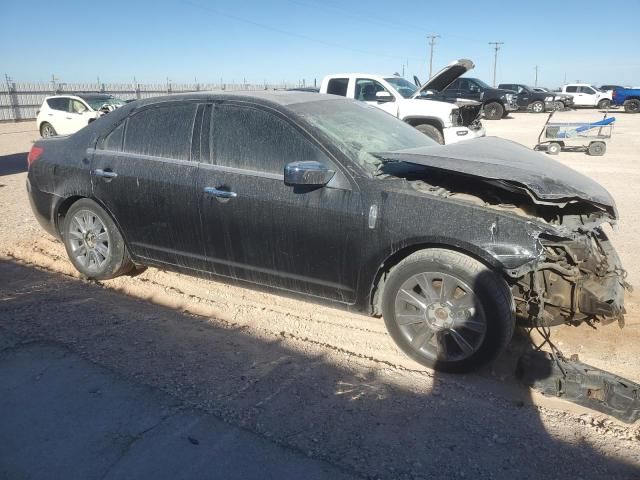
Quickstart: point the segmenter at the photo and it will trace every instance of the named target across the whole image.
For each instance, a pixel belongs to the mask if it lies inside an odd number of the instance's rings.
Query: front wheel
[[[459,372],[470,371],[493,359],[504,349],[511,339],[515,323],[512,308],[511,294],[502,278],[479,262],[461,253],[440,249],[429,249],[412,254],[392,269],[385,283],[382,295],[382,312],[387,329],[398,346],[409,356],[423,365],[442,371]]]
[[[81,199],[70,207],[64,219],[63,228],[63,239],[67,253],[73,265],[81,274],[90,279],[101,280],[113,278],[133,269],[133,265],[129,257],[124,240],[118,228],[106,211],[93,201],[88,199]]]
[[[605,154],[606,150],[606,143],[601,141],[594,141],[589,144],[587,151],[588,154],[592,156],[601,156]]]
[[[599,101],[597,105],[597,108],[602,109],[607,109],[610,107],[611,103],[609,99],[603,99]]]
[[[418,125],[415,128],[422,133],[434,140],[439,144],[444,145],[444,137],[442,133],[439,129],[434,126],[426,124]]]
[[[487,104],[486,104],[484,108],[485,118],[489,120],[498,120],[503,118],[505,111],[504,107],[500,103],[496,102],[492,102]]]
[[[534,113],[544,113],[545,111],[545,106],[544,102],[540,101],[536,101],[531,104],[531,111]]]

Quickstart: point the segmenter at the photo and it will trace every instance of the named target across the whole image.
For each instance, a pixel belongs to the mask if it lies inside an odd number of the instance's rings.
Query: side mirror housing
[[[386,91],[377,91],[375,97],[376,95],[376,101],[381,102],[391,102],[395,101],[395,99],[392,94]]]
[[[287,164],[284,169],[284,184],[292,186],[304,185],[307,186],[324,186],[333,178],[335,171],[329,169],[322,163],[315,161],[298,161]]]

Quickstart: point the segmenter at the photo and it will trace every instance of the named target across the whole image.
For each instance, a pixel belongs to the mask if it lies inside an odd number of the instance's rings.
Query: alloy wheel
[[[102,220],[94,213],[88,210],[79,210],[72,218],[68,232],[72,254],[79,263],[85,268],[92,271],[100,269],[108,260],[110,243],[109,234]]]
[[[477,301],[472,289],[463,281],[451,275],[438,272],[427,272],[414,275],[404,282],[396,294],[395,303],[395,319],[401,333],[417,352],[432,359],[447,361],[459,361],[470,357],[482,346],[487,330],[487,320],[481,305]]]

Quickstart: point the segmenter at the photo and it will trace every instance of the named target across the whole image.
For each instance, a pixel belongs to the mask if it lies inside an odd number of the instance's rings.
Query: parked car
[[[429,98],[422,95],[422,90],[403,78],[395,75],[381,75],[362,73],[329,74],[323,78],[319,93],[337,95],[358,100],[379,108],[406,122],[442,145],[484,136],[485,132],[480,119],[481,106],[479,102],[451,102],[441,98]]]
[[[520,110],[527,110],[536,113],[544,113],[545,111],[560,110],[567,108],[564,103],[556,94],[547,92],[538,92],[532,87],[522,84],[499,84],[500,89],[515,91],[517,94],[517,104]]]
[[[562,87],[561,92],[562,93],[572,96],[576,107],[596,107],[601,109],[605,109],[609,107],[612,99],[612,91],[605,92],[592,85],[584,84],[569,84]]]
[[[126,103],[110,95],[87,93],[89,94],[65,95],[50,96],[46,98],[37,113],[37,127],[42,137],[49,137],[57,135],[68,135],[76,132],[90,123],[100,116],[111,111],[116,108]]]
[[[631,113],[636,113],[640,112],[640,89],[629,89],[624,88],[620,89],[615,89],[612,93],[612,104],[618,106],[623,106],[626,112]]]
[[[474,64],[469,60],[463,59],[449,65],[426,83],[422,90],[424,96],[429,93],[450,101],[458,101],[462,99],[478,101],[482,104],[485,119],[497,120],[507,116],[509,112],[518,110],[517,98],[515,92],[508,90],[492,88],[477,78],[460,77],[465,73],[474,68]]]
[[[442,146],[407,124],[364,102],[304,92],[209,93],[202,92],[148,99],[129,104],[102,117],[72,136],[38,140],[28,154],[27,188],[33,212],[45,230],[63,241],[72,264],[86,278],[100,280],[121,275],[140,265],[152,265],[326,301],[382,317],[392,337],[407,354],[424,365],[447,371],[468,371],[495,357],[510,340],[516,316],[527,325],[591,324],[623,321],[624,272],[602,225],[615,222],[618,215],[613,198],[600,184],[526,147],[493,136]]]

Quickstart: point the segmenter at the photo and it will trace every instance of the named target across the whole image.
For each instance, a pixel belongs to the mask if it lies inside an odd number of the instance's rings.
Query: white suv
[[[120,106],[125,105],[123,101],[106,94],[79,94],[77,95],[60,95],[47,97],[37,113],[37,127],[42,137],[49,137],[57,135],[68,135],[76,132],[100,116]]]

